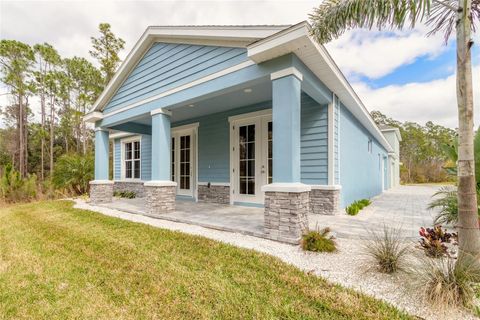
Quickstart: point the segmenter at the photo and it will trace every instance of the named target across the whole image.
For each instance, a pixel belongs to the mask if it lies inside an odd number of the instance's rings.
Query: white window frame
[[[120,143],[121,151],[121,179],[127,181],[142,181],[142,149],[142,137],[140,136],[132,136],[134,137],[130,137],[122,139],[121,139]],[[132,143],[135,142],[139,142],[140,146],[140,156],[139,160],[140,162],[140,166],[139,170],[140,174],[139,178],[126,178],[125,173],[125,144],[128,143]],[[132,164],[132,177],[134,174],[134,169]]]

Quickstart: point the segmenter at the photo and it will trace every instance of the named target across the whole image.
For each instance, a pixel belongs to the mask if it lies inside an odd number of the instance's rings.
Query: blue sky
[[[196,1],[90,1],[12,1],[0,0],[0,38],[5,39],[16,39],[31,44],[48,41],[65,57],[82,56],[89,59],[90,36],[95,35],[100,22],[109,22],[116,34],[126,40],[127,46],[121,57],[126,55],[148,25],[263,24],[292,24],[308,19],[308,14],[322,1],[298,0],[253,1],[249,0]],[[457,126],[455,88],[455,49],[453,41],[445,47],[442,34],[426,37],[427,27],[420,25],[414,30],[380,32],[363,30],[350,31],[325,46],[369,110],[378,110],[401,121],[413,121],[423,123],[430,120],[453,128]],[[474,88],[476,101],[480,101],[480,63],[478,47],[480,37],[475,35],[474,58]],[[0,95],[0,105],[8,103],[6,95]],[[480,114],[475,112],[476,123],[480,124]],[[0,87],[0,94],[7,90]],[[33,101],[34,112],[38,114]]]

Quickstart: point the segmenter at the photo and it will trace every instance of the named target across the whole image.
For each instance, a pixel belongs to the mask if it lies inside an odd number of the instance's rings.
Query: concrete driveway
[[[436,214],[435,212],[427,209],[428,204],[431,200],[432,195],[441,187],[437,185],[413,185],[411,186],[400,186],[386,191],[382,194],[374,198],[371,205],[365,208],[356,216],[349,216],[343,213],[335,216],[313,215],[309,215],[309,220],[310,228],[317,226],[321,228],[329,226],[338,238],[367,238],[371,235],[369,231],[378,232],[382,232],[384,225],[402,229],[401,236],[407,238],[418,238],[418,233],[420,226],[431,227],[433,223],[433,219]]]

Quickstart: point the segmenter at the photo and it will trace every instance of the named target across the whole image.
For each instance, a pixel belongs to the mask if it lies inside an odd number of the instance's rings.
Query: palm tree
[[[456,88],[458,111],[458,209],[459,248],[462,254],[470,254],[476,257],[480,256],[480,235],[478,227],[473,136],[473,104],[471,50],[473,43],[471,35],[475,30],[473,21],[478,21],[480,14],[480,0],[332,0],[324,0],[309,17],[312,23],[312,34],[321,44],[338,37],[348,29],[357,28],[393,28],[402,29],[406,25],[412,29],[417,22],[424,22],[433,28],[427,35],[442,31],[446,42],[455,28],[456,34],[457,62]]]

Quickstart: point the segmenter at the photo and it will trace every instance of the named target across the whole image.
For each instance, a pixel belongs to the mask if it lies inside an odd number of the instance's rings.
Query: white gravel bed
[[[75,199],[75,208],[95,211],[110,216],[157,227],[205,237],[247,249],[251,249],[277,257],[283,261],[299,268],[304,271],[318,275],[330,281],[374,297],[386,301],[410,314],[426,319],[478,319],[471,314],[461,310],[457,310],[446,313],[434,309],[421,301],[419,297],[414,295],[406,286],[407,281],[401,275],[397,276],[385,275],[366,268],[365,258],[362,252],[362,245],[360,240],[348,239],[336,239],[338,251],[334,253],[306,253],[299,247],[250,236],[204,228],[199,226],[168,221],[124,212],[103,207],[90,205],[82,199]]]

